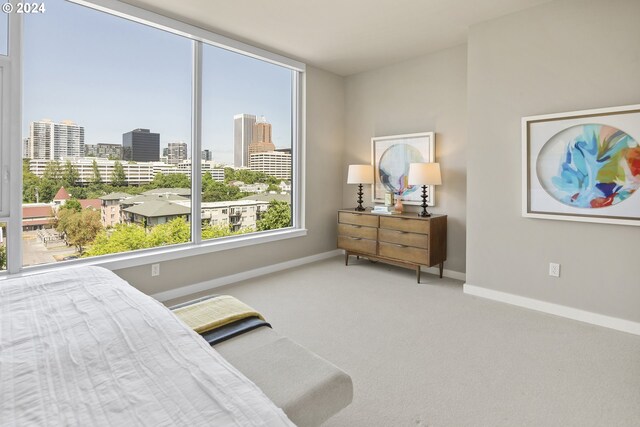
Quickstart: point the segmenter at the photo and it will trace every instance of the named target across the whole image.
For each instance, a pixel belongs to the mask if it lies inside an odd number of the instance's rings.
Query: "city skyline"
[[[138,128],[151,129],[161,135],[160,143],[163,148],[170,142],[183,141],[191,145],[191,41],[182,37],[77,5],[55,0],[47,3],[47,15],[25,16],[24,41],[23,136],[27,136],[30,122],[48,118],[58,122],[71,119],[85,127],[85,144],[120,143],[123,133]],[[267,116],[274,127],[274,142],[278,148],[289,148],[291,144],[291,70],[212,46],[205,45],[203,51],[203,125],[202,150],[210,150],[215,161],[231,164],[233,160],[233,115],[246,112]]]
[[[137,160],[125,158],[125,140],[131,139],[131,134],[142,132],[160,137],[161,135],[149,129],[138,128],[122,134],[122,143],[89,143],[84,141],[85,127],[71,120],[64,120],[58,123],[48,118],[29,122],[29,136],[22,139],[23,149],[23,158],[36,159],[49,158],[53,160],[63,160],[67,158],[94,157],[112,157],[122,160]],[[238,167],[248,167],[250,153],[277,151],[291,151],[291,147],[279,148],[274,145],[271,138],[272,126],[263,116],[256,119],[256,115],[240,114],[234,116],[234,144],[233,148],[234,162],[228,163],[213,159],[211,149],[202,148],[200,156],[208,156],[204,160],[215,160],[222,164]],[[34,138],[34,128],[38,125],[45,125],[52,128],[66,128],[71,127],[79,129],[80,135],[80,150],[73,155],[59,156],[54,155],[54,149],[59,150],[58,144],[68,145],[66,140],[58,141],[58,134],[53,138],[54,131],[50,131],[46,139],[46,143],[50,148],[51,154],[44,157],[35,154],[34,147],[38,145],[38,139],[42,139],[43,135],[35,135],[41,138]],[[158,143],[158,159],[137,159],[141,161],[160,161],[164,158],[168,158],[170,163],[176,163],[175,160],[181,161],[191,159],[191,145],[182,141],[170,141],[165,143]],[[253,119],[249,125],[249,134],[240,136],[242,140],[238,141],[238,117],[248,117]],[[241,165],[235,164],[238,154],[246,158]],[[69,148],[65,147],[64,153],[68,153]],[[115,148],[119,151],[120,155],[114,153]],[[175,152],[171,155],[172,150],[178,150],[179,154]]]

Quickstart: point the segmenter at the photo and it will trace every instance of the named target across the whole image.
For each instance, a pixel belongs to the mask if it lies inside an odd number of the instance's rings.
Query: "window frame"
[[[303,63],[147,10],[114,0],[66,0],[72,3],[178,35],[192,40],[192,153],[200,153],[202,149],[202,61],[203,45],[207,44],[277,65],[291,70],[292,80],[291,118],[292,122],[291,146],[292,150],[292,188],[291,192],[292,226],[277,230],[259,231],[242,235],[206,240],[201,239],[201,162],[192,161],[191,180],[191,241],[187,243],[32,266],[22,266],[22,143],[9,145],[8,141],[22,141],[22,15],[9,14],[9,55],[0,59],[2,105],[0,116],[3,132],[0,136],[0,179],[1,183],[0,222],[7,222],[7,271],[0,274],[5,277],[27,275],[70,266],[96,265],[115,270],[222,251],[298,237],[306,236],[304,204],[305,118],[305,93],[306,67]],[[2,206],[9,209],[2,212]]]

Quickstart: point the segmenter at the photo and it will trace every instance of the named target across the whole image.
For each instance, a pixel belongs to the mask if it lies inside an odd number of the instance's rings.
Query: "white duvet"
[[[81,267],[0,282],[0,425],[5,426],[222,426],[292,426],[285,414],[268,399],[259,388],[247,379],[160,303],[143,294],[109,271],[95,267]]]

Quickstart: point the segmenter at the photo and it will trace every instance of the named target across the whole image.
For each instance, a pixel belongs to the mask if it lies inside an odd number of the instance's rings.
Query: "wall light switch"
[[[550,263],[549,266],[549,275],[553,277],[559,277],[560,275],[560,264],[556,263]]]
[[[160,272],[160,265],[158,264],[152,264],[151,275],[154,276],[159,276]]]

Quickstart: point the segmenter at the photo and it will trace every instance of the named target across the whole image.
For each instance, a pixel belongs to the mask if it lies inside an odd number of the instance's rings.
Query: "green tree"
[[[209,187],[213,185],[214,180],[210,172],[206,172],[202,177],[202,190],[203,192]]]
[[[98,211],[91,209],[85,209],[80,212],[74,212],[70,217],[66,229],[67,243],[76,246],[78,252],[83,253],[84,251],[84,247],[93,242],[98,234],[103,228],[100,219],[100,214]],[[69,211],[70,209],[65,210]]]
[[[100,196],[104,194],[99,194],[98,196],[94,197],[88,197],[88,188],[86,187],[68,187],[70,188],[66,188],[70,195],[77,199],[81,199],[96,198]]]
[[[95,256],[143,249],[148,247],[147,240],[147,235],[143,227],[133,224],[117,224],[114,229],[109,232],[104,230],[99,233],[91,246],[84,255],[86,256]]]
[[[291,210],[288,202],[272,200],[269,204],[267,211],[263,214],[261,218],[257,223],[257,230],[262,231],[283,228],[291,225]]]
[[[79,173],[77,169],[71,162],[72,161],[67,160],[65,164],[64,168],[61,173],[61,177],[62,183],[66,188],[70,188],[76,185],[79,180]]]
[[[43,173],[42,179],[52,181],[61,184],[62,178],[62,169],[60,163],[57,161],[51,161],[47,163],[47,164]]]
[[[77,215],[81,215],[82,210],[82,206],[77,199],[68,199],[66,203],[59,208],[56,214],[55,227],[58,232],[64,235],[65,243],[70,244],[69,234],[71,229],[78,220]]]
[[[1,247],[0,245],[0,270],[6,270],[7,266],[7,259],[6,248],[3,244]]]
[[[51,202],[56,193],[63,184],[62,177],[62,169],[58,161],[50,161],[47,165],[37,185],[37,198],[40,202],[47,203]]]
[[[231,181],[237,180],[236,177],[236,170],[232,168],[228,167],[224,167],[224,182],[225,184]]]
[[[157,225],[152,228],[147,237],[147,241],[148,247],[155,247],[173,244],[184,243],[190,241],[190,234],[191,236],[190,226],[185,219],[180,217],[181,218],[176,218],[164,224]]]
[[[112,186],[126,186],[126,176],[123,165],[120,161],[115,161],[114,165],[114,169],[111,178],[111,182]]]
[[[221,182],[214,181],[212,180],[203,191],[203,201],[206,202],[227,201],[240,199],[246,195],[246,193],[241,192],[238,187],[227,185]]]
[[[184,174],[179,173],[173,174],[166,174],[158,173],[154,176],[154,180],[149,184],[146,187],[150,189],[161,188],[191,188],[191,182],[188,176]]]
[[[235,232],[231,231],[229,227],[224,225],[203,225],[202,230],[202,239],[204,240],[230,236],[235,235],[250,233],[256,231],[252,228],[247,228],[236,231]]]
[[[6,270],[7,266],[7,255],[5,243],[1,244],[0,245],[0,270]],[[6,237],[7,236],[6,229],[6,223],[2,223],[0,226],[1,232],[2,230],[2,235]]]
[[[103,184],[102,183],[102,179],[98,166],[97,161],[94,159],[92,163],[92,171],[93,171],[91,183],[95,185]]]
[[[58,181],[54,181],[47,179],[41,178],[37,190],[38,198],[41,203],[50,203],[61,186],[61,183]]]
[[[24,159],[23,162],[23,195],[22,195],[24,203],[34,203],[39,201],[39,190],[41,178],[40,178],[29,170],[30,162],[28,159]]]
[[[67,233],[73,220],[73,216],[80,212],[72,208],[66,209],[60,208],[56,215],[55,226],[56,230],[64,236],[65,242],[69,243],[67,239],[68,237]]]
[[[75,198],[72,198],[68,200],[61,206],[60,207],[58,211],[59,212],[63,210],[72,210],[75,212],[79,212],[83,209],[79,201]]]

